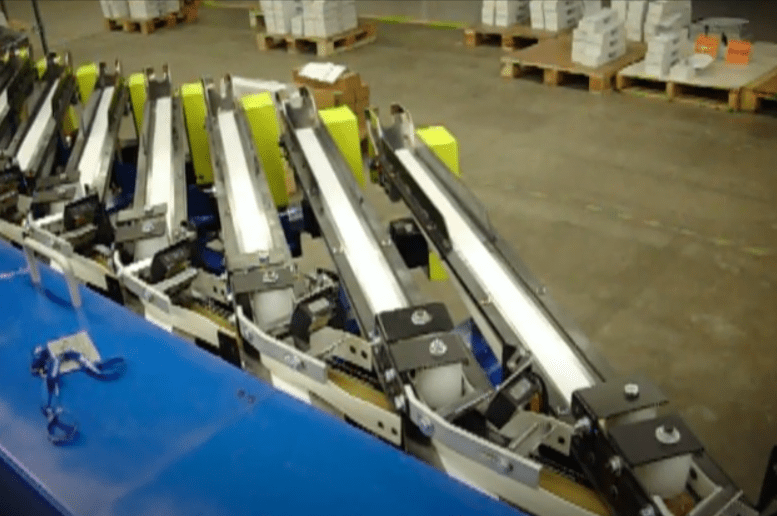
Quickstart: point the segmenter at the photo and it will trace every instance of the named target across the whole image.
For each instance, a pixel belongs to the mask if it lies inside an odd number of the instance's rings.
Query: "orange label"
[[[749,62],[752,48],[750,42],[738,40],[729,40],[726,58],[726,63],[747,65]]]
[[[695,45],[695,53],[706,54],[710,55],[714,58],[717,58],[719,43],[720,45],[720,41],[717,37],[704,35],[703,34],[698,36]]]

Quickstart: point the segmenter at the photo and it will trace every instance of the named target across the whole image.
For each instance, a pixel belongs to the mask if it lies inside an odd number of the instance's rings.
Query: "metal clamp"
[[[500,474],[534,488],[538,487],[541,466],[536,463],[462,430],[453,425],[437,414],[419,400],[410,386],[405,386],[405,394],[408,402],[410,419],[427,435],[474,461]]]
[[[246,317],[241,307],[237,306],[237,317],[240,334],[261,354],[266,355],[282,363],[286,364],[289,368],[299,372],[320,383],[328,382],[327,365],[323,362],[314,358],[283,342],[265,333]]]
[[[67,284],[72,304],[74,308],[80,308],[82,303],[77,281],[73,272],[72,266],[66,257],[53,249],[42,244],[32,238],[26,237],[22,242],[32,282],[37,285],[42,285],[42,279],[34,253],[44,256],[57,263],[62,270]]]

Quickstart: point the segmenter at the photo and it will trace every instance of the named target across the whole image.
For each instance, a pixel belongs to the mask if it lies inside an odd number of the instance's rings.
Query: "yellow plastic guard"
[[[279,145],[280,131],[275,106],[269,92],[249,95],[242,98],[242,103],[253,137],[257,152],[267,179],[268,184],[276,206],[285,207],[289,201],[285,181],[285,168]]]
[[[322,121],[345,158],[351,169],[358,183],[361,187],[365,187],[365,180],[361,154],[360,139],[357,118],[348,106],[341,106],[339,107],[331,108],[320,110],[319,114]]]
[[[146,76],[142,73],[137,73],[130,75],[128,82],[129,91],[137,133],[139,136],[141,133],[144,108],[147,93],[146,92]]]
[[[457,141],[453,135],[443,126],[433,126],[416,130],[416,134],[437,156],[449,169],[455,176],[460,177],[458,146]],[[436,252],[430,250],[429,259],[429,279],[433,281],[443,281],[449,277],[439,256]]]
[[[97,80],[98,72],[98,67],[96,63],[92,63],[83,65],[77,69],[76,74],[77,83],[82,104],[86,104],[93,90]]]
[[[197,184],[209,184],[213,182],[213,172],[208,141],[208,137],[205,125],[206,113],[206,107],[203,86],[199,83],[182,84],[180,92],[184,111],[184,116],[193,166]]]
[[[63,132],[67,134],[73,134],[79,127],[77,114],[73,105],[68,106],[67,116],[63,120]],[[47,67],[47,62],[46,58],[40,58],[35,64],[39,79],[42,78],[46,71]],[[57,63],[60,63],[61,56],[57,56],[55,59]]]

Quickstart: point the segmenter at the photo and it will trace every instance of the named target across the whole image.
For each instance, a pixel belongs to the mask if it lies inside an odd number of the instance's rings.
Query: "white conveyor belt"
[[[320,188],[327,215],[337,231],[345,254],[355,273],[357,280],[362,287],[368,303],[374,313],[408,307],[408,302],[388,262],[361,217],[355,210],[346,193],[336,173],[333,169],[313,129],[306,128],[295,131],[303,152]]]
[[[172,130],[171,126],[172,102],[170,97],[161,97],[154,102],[154,114],[153,141],[150,148],[151,153],[147,158],[146,194],[145,201],[146,207],[167,204],[166,219],[167,234],[139,241],[136,246],[134,258],[138,259],[150,257],[170,244],[173,227],[173,218],[176,202],[185,202],[185,199],[179,200],[175,198],[175,179],[173,175],[172,154]]]
[[[155,101],[154,129],[151,160],[146,181],[146,205],[151,206],[163,204],[167,204],[166,218],[169,235],[173,229],[173,217],[175,210],[175,203],[179,201],[175,197],[175,180],[172,161],[172,129],[171,125],[172,107],[172,99],[168,97],[162,97]]]
[[[585,366],[575,354],[565,339],[532,298],[518,282],[506,264],[492,254],[436,183],[408,149],[401,149],[395,153],[402,164],[444,217],[453,247],[467,264],[478,283],[489,295],[495,307],[543,367],[566,400],[570,402],[572,391],[594,385],[594,380]]]
[[[57,90],[59,78],[53,84],[35,119],[20,146],[16,156],[17,161],[21,170],[25,172],[29,172],[29,168],[36,151],[40,145],[40,140],[53,115],[52,102],[54,96]]]
[[[93,121],[91,130],[78,165],[79,175],[79,181],[82,187],[87,187],[94,188],[101,162],[100,156],[107,134],[109,122],[109,111],[115,87],[111,86],[101,90],[97,90],[93,93],[101,95]]]
[[[231,211],[234,228],[238,244],[238,248],[241,253],[267,252],[273,248],[272,234],[265,210],[259,204],[260,200],[256,198],[254,188],[240,136],[234,111],[223,111],[218,114],[219,128],[226,161],[225,180],[226,193]]]

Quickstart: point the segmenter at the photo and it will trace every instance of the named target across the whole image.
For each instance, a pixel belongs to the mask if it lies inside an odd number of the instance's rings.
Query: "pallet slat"
[[[256,34],[257,45],[260,50],[267,50],[279,48],[284,48],[290,53],[314,53],[321,58],[340,52],[356,48],[375,41],[377,37],[377,24],[370,22],[363,22],[356,28],[327,38],[284,35],[274,35],[262,32]]]
[[[777,101],[777,67],[760,78],[747,85],[742,91],[741,104],[740,106],[743,111],[754,112],[759,111],[765,101]]]
[[[589,91],[596,92],[608,91],[613,88],[616,76],[619,70],[643,58],[646,52],[646,46],[641,43],[628,42],[626,53],[619,58],[598,68],[590,68],[571,61],[571,49],[572,43],[570,35],[565,34],[556,38],[543,40],[533,46],[507,54],[501,58],[502,65],[501,76],[508,78],[520,77],[530,70],[540,70],[543,75],[543,81],[546,85],[555,86],[561,85],[571,76],[583,76],[588,79]]]
[[[464,30],[464,44],[468,47],[473,47],[486,45],[499,46],[505,50],[515,50],[524,48],[537,43],[541,40],[555,38],[565,33],[569,33],[572,29],[557,32],[535,29],[527,25],[518,24],[507,27],[490,26],[481,24],[477,24]]]
[[[619,91],[647,97],[654,97],[663,98],[670,101],[703,105],[717,109],[740,110],[741,101],[741,88],[720,88],[709,86],[701,86],[656,78],[630,77],[619,75],[616,81],[616,86]]]
[[[105,18],[104,22],[106,30],[111,31],[139,32],[146,35],[154,32],[157,28],[168,27],[173,27],[181,23],[187,23],[196,21],[201,0],[194,0],[183,3],[179,11],[164,16],[141,20],[125,18],[115,19]]]

